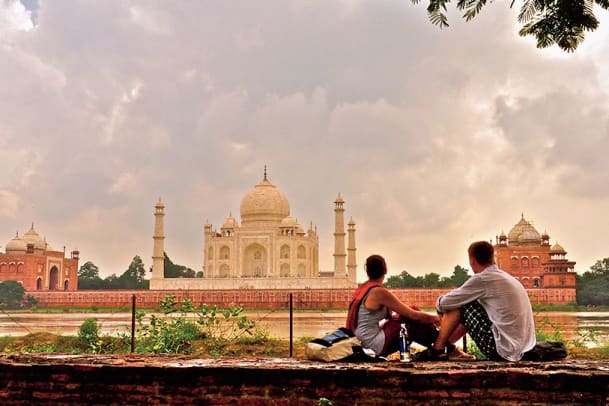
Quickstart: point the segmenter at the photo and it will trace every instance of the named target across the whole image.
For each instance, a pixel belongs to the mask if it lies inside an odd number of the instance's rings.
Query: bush
[[[0,283],[0,308],[4,308],[15,309],[23,307],[25,289],[19,282],[12,280],[7,280]]]
[[[192,341],[200,339],[205,339],[215,343],[214,348],[219,349],[223,346],[236,340],[245,334],[249,334],[259,341],[269,334],[255,329],[255,322],[249,321],[243,313],[243,307],[232,307],[225,309],[221,309],[216,306],[203,305],[195,307],[190,299],[185,299],[180,302],[176,300],[175,295],[168,295],[160,301],[160,311],[164,314],[163,318],[152,314],[149,324],[144,323],[144,313],[140,312],[136,314],[138,325],[136,332],[136,343],[135,348],[137,353],[190,353],[192,348]]]
[[[81,342],[86,345],[89,350],[94,353],[98,353],[101,347],[100,337],[101,325],[98,323],[96,318],[89,318],[84,321],[79,328],[78,337]]]

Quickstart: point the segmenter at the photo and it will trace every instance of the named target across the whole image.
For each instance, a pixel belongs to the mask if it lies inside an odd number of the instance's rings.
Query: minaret
[[[154,240],[152,260],[153,258],[152,273],[152,279],[160,279],[164,278],[164,214],[164,207],[165,207],[160,198],[155,207],[154,215],[155,217],[155,223],[153,239]]]
[[[347,260],[347,276],[348,280],[354,283],[356,282],[356,254],[355,231],[355,222],[351,216],[348,226],[348,237]]]
[[[343,206],[344,202],[339,193],[335,202],[335,229],[334,236],[335,240],[334,261],[334,277],[344,277],[346,273],[346,263],[345,240],[344,214],[344,210]]]

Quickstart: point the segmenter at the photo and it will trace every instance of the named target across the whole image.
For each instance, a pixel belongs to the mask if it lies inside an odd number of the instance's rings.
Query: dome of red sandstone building
[[[8,253],[25,252],[27,248],[27,244],[18,234],[6,244],[5,248],[7,255]]]
[[[525,220],[524,216],[522,216],[520,221],[511,229],[508,235],[508,239],[510,243],[520,243],[524,244],[531,243],[541,243],[541,236],[537,230],[533,226],[529,221]]]

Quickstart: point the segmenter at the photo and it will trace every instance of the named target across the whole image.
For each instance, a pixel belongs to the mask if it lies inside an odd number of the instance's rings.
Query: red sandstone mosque
[[[516,277],[531,294],[550,291],[555,297],[540,298],[550,303],[562,303],[575,302],[576,274],[574,268],[576,262],[567,260],[565,248],[558,244],[550,245],[550,236],[545,232],[541,235],[531,223],[522,216],[520,220],[510,231],[507,236],[503,232],[496,237],[495,250],[495,257],[498,267]]]
[[[65,257],[65,251],[54,250],[34,229],[33,223],[30,230],[20,237],[19,233],[5,245],[5,253],[0,253],[0,281],[13,280],[21,283],[27,291],[77,291],[78,280],[77,273],[78,273],[79,251],[73,250],[70,258]]]

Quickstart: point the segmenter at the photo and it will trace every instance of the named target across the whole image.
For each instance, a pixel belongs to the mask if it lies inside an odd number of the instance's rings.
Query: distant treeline
[[[609,258],[605,258],[597,261],[590,270],[581,275],[577,275],[577,303],[580,305],[609,305]]]
[[[609,305],[609,257],[598,261],[592,266],[589,271],[577,276],[577,281],[576,292],[578,305]],[[452,276],[448,277],[442,277],[436,273],[431,273],[415,277],[405,271],[398,275],[389,277],[385,283],[385,287],[398,288],[432,288],[457,287],[463,284],[469,277],[465,268],[458,265],[454,268]]]
[[[140,256],[136,255],[133,259],[127,270],[119,276],[113,274],[103,279],[99,275],[99,269],[93,262],[89,261],[85,262],[80,268],[78,274],[78,290],[110,290],[115,289],[144,290],[149,289],[149,280],[145,279],[146,273],[145,266]],[[193,270],[185,266],[173,263],[166,253],[164,253],[164,276],[167,278],[175,278],[184,277],[189,278],[198,277],[202,277],[202,272],[197,273]]]
[[[402,273],[396,276],[392,276],[387,279],[384,284],[386,287],[393,288],[434,288],[457,287],[463,284],[469,277],[465,268],[458,265],[454,267],[453,274],[449,277],[444,277],[436,273],[429,273],[422,276],[412,276],[406,271],[402,271]]]

